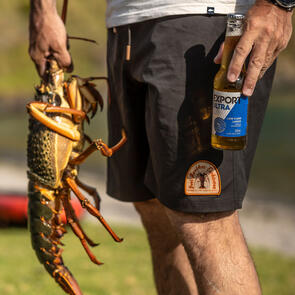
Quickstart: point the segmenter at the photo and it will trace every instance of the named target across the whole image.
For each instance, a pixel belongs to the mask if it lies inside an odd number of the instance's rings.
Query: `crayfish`
[[[90,120],[88,114],[92,111],[92,118],[97,110],[97,103],[103,108],[103,100],[92,81],[98,79],[108,79],[103,77],[80,78],[79,76],[72,76],[65,81],[63,71],[58,65],[54,58],[49,58],[47,62],[47,70],[45,76],[36,90],[35,100],[27,105],[27,110],[30,115],[27,153],[29,182],[28,187],[29,206],[28,211],[32,245],[40,262],[66,293],[73,295],[83,295],[78,284],[69,270],[64,264],[61,256],[62,250],[58,245],[63,245],[60,240],[66,231],[60,215],[64,208],[67,222],[80,241],[91,261],[97,264],[101,264],[88,247],[97,245],[88,237],[82,228],[71,204],[71,191],[77,197],[81,204],[89,213],[97,218],[111,235],[116,242],[123,241],[113,231],[99,212],[100,198],[95,188],[89,186],[81,181],[78,177],[78,169],[80,164],[95,151],[100,151],[102,155],[109,157],[120,148],[126,141],[126,134],[122,128],[122,139],[110,149],[101,139],[92,140],[84,132],[83,123]],[[81,189],[93,197],[95,206],[83,195]],[[63,14],[63,19],[65,22],[66,6],[64,3]],[[85,142],[89,143],[88,147],[84,149]]]
[[[109,148],[101,139],[92,141],[83,131],[83,122],[88,119],[87,113],[92,112],[94,116],[98,102],[103,107],[103,100],[91,81],[97,78],[83,79],[73,75],[68,81],[64,81],[64,75],[63,70],[59,68],[55,60],[51,59],[48,63],[47,79],[36,89],[35,101],[28,104],[27,108],[30,115],[29,125],[28,150],[29,206],[29,226],[31,233],[32,245],[40,262],[44,265],[46,269],[55,279],[58,284],[68,293],[74,295],[82,294],[78,285],[71,273],[63,263],[61,255],[62,250],[58,246],[63,235],[66,231],[60,217],[61,210],[64,208],[67,221],[73,231],[77,235],[90,259],[96,264],[101,264],[91,252],[88,245],[92,246],[96,245],[84,232],[70,202],[70,193],[73,192],[85,209],[99,220],[111,235],[115,241],[120,242],[120,238],[115,234],[99,212],[99,205],[100,199],[96,189],[84,184],[78,177],[78,166],[94,151],[99,150],[103,156],[109,157],[125,143],[127,137],[122,129],[122,138],[116,146]],[[79,189],[81,188],[93,197],[96,206],[92,205]],[[91,144],[83,151],[85,140]]]

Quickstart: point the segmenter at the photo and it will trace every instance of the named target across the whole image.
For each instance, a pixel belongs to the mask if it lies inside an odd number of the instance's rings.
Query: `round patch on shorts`
[[[205,160],[201,160],[194,163],[189,169],[186,175],[185,180],[185,195],[194,195],[196,196],[201,195],[220,195],[221,191],[221,184],[220,175],[218,170],[214,164]]]

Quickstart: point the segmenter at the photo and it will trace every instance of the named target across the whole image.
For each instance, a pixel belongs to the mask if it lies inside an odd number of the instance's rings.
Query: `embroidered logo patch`
[[[218,170],[214,164],[205,160],[201,160],[194,163],[189,169],[186,175],[185,182],[185,195],[220,195],[221,191],[221,184],[220,175]]]

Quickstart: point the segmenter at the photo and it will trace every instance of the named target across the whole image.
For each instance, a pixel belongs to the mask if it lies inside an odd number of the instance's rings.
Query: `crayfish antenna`
[[[69,39],[75,40],[79,40],[93,43],[97,44],[97,42],[95,40],[87,38],[81,37],[71,36],[66,37]]]
[[[64,0],[62,10],[61,18],[64,24],[66,24],[67,11],[68,7],[68,0]]]

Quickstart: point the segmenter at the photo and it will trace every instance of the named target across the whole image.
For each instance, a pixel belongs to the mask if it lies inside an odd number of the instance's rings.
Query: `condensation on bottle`
[[[245,148],[247,143],[247,129],[248,97],[242,95],[242,89],[245,72],[245,67],[244,65],[240,75],[236,81],[232,83],[227,80],[227,72],[235,48],[243,32],[243,27],[244,15],[240,14],[229,14],[227,20],[227,27],[221,66],[214,79],[213,103],[212,124],[212,129],[211,144],[215,149],[230,150],[240,150]]]

